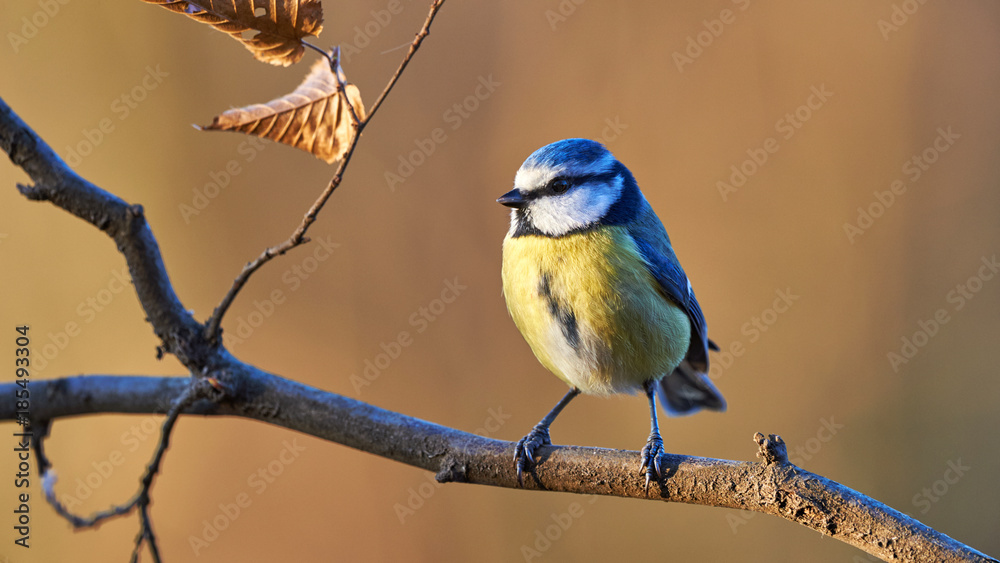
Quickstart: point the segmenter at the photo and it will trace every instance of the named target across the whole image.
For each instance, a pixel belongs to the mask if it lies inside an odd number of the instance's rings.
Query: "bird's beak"
[[[515,188],[498,198],[497,202],[505,206],[513,208],[524,208],[527,204],[527,200],[525,199],[523,194],[519,189]]]

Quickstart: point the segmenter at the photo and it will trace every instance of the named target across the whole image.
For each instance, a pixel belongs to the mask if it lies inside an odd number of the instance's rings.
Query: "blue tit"
[[[515,175],[514,188],[496,201],[512,209],[510,227],[503,243],[502,275],[503,293],[511,317],[541,364],[571,387],[561,401],[516,445],[515,462],[519,481],[523,486],[523,474],[538,448],[551,444],[549,427],[562,410],[579,393],[598,395],[644,391],[649,401],[651,431],[641,456],[641,468],[648,482],[660,478],[663,444],[657,423],[656,393],[669,415],[691,414],[701,408],[724,411],[727,403],[708,378],[708,350],[719,350],[708,338],[705,319],[688,279],[678,261],[664,227],[641,192],[631,172],[601,144],[587,139],[566,139],[542,147],[529,156]]]

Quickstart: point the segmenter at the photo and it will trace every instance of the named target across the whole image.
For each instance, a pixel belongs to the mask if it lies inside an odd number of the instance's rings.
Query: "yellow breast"
[[[634,243],[623,227],[606,227],[597,230],[554,238],[531,235],[505,239],[503,246],[503,287],[508,309],[516,325],[541,363],[560,378],[586,393],[603,394],[637,391],[644,381],[662,378],[678,365],[686,353],[691,335],[690,321],[682,310],[663,296],[656,281],[647,269]]]

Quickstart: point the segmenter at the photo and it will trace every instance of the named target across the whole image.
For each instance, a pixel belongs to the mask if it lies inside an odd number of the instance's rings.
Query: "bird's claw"
[[[645,489],[647,495],[650,482],[654,479],[658,481],[663,475],[661,457],[664,453],[663,442],[660,436],[657,432],[652,432],[641,452],[640,469],[640,473],[644,472],[646,476]]]
[[[551,441],[548,428],[536,425],[529,434],[520,439],[516,445],[514,458],[519,486],[523,486],[523,475],[527,466],[535,463],[534,453],[539,448],[546,445],[551,445]]]

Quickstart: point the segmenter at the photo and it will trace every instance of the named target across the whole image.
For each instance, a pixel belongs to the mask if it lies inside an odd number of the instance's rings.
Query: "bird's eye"
[[[562,178],[558,178],[551,181],[549,185],[550,188],[554,193],[559,194],[565,193],[571,186],[570,182],[567,180]]]

